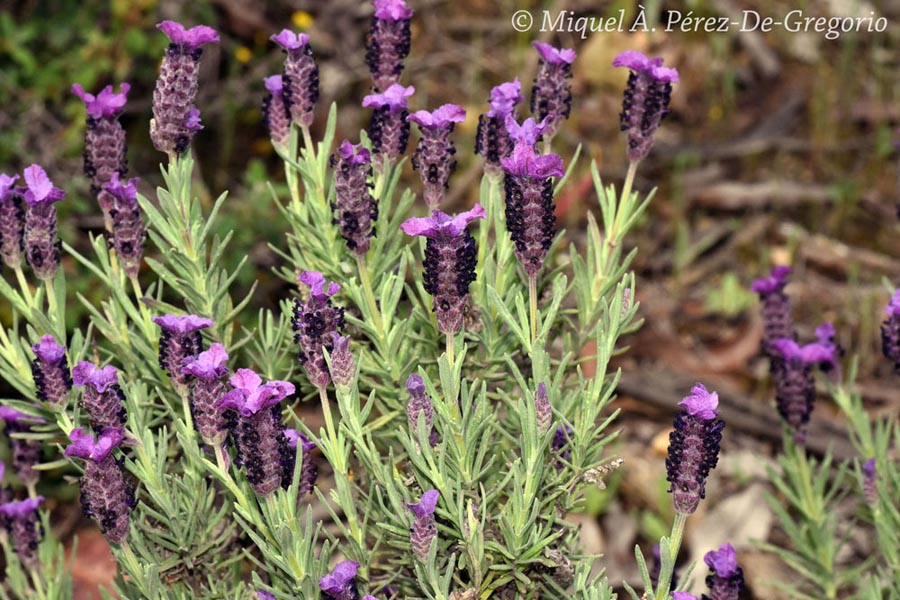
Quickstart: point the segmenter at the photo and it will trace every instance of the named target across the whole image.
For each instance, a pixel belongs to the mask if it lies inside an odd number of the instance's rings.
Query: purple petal
[[[6,201],[11,197],[15,182],[19,179],[18,175],[9,176],[6,173],[0,174],[0,201]]]
[[[0,512],[7,517],[15,519],[23,518],[32,514],[44,500],[44,496],[37,496],[37,497],[19,501],[8,502],[0,505]]]
[[[490,100],[490,109],[487,114],[488,117],[494,117],[505,118],[513,113],[516,105],[524,100],[521,90],[521,85],[518,77],[511,82],[506,82],[492,88]]]
[[[408,508],[412,511],[417,518],[424,518],[433,515],[439,498],[440,494],[436,489],[425,491],[419,503],[407,503]]]
[[[6,406],[0,406],[0,419],[9,422],[17,423],[24,421],[35,423],[42,423],[46,422],[43,418],[32,416],[21,412]]]
[[[658,81],[670,83],[677,83],[679,80],[679,75],[676,69],[661,67],[663,60],[660,58],[650,59],[641,52],[628,50],[621,53],[614,59],[613,66],[618,67],[626,67],[634,71],[645,74]]]
[[[358,165],[369,164],[371,157],[370,152],[361,144],[354,145],[348,140],[344,140],[337,150],[340,157],[351,165]]]
[[[274,96],[281,96],[283,91],[283,80],[282,75],[273,75],[263,79],[266,89]]]
[[[392,84],[385,92],[377,94],[371,94],[364,97],[362,104],[363,107],[367,107],[378,108],[387,107],[393,112],[408,109],[407,99],[414,94],[415,88],[412,86],[405,87],[399,84]]]
[[[213,321],[208,318],[201,317],[194,315],[186,315],[180,316],[172,314],[168,314],[163,316],[153,317],[151,320],[162,328],[171,333],[177,333],[181,334],[190,333],[195,331],[213,326]]]
[[[835,354],[833,345],[814,342],[803,346],[800,350],[799,355],[802,361],[807,365],[820,364],[834,364],[837,359]]]
[[[719,578],[729,578],[737,571],[738,566],[735,549],[730,543],[725,543],[716,551],[709,551],[704,557],[705,562],[716,574]]]
[[[466,114],[465,109],[457,105],[451,104],[446,104],[431,112],[423,110],[418,111],[408,116],[407,120],[416,123],[422,127],[439,129],[447,128],[450,124],[464,122]]]
[[[274,594],[268,592],[260,589],[257,593],[257,600],[277,600]]]
[[[311,296],[318,300],[326,300],[338,292],[342,288],[336,283],[332,282],[326,287],[326,279],[322,273],[315,271],[305,271],[299,276],[299,281],[309,286]]]
[[[477,219],[486,219],[486,214],[485,209],[478,203],[476,203],[471,210],[460,213],[453,217],[450,228],[451,227],[454,232],[455,230],[454,237],[463,231],[470,222]]]
[[[863,472],[870,477],[874,476],[876,473],[876,462],[875,458],[869,458],[863,463],[862,468]],[[0,478],[2,478],[2,474],[0,474]]]
[[[716,392],[709,392],[703,384],[699,383],[691,389],[691,394],[685,397],[678,405],[684,407],[688,414],[703,420],[711,420],[717,417],[718,396]]]
[[[409,376],[406,383],[406,389],[410,395],[417,396],[425,393],[425,386],[422,377],[414,373]]]
[[[539,155],[535,153],[533,146],[528,144],[517,143],[511,156],[501,159],[501,164],[505,171],[513,176],[537,179],[545,179],[549,177],[563,177],[565,173],[561,157],[555,154]]]
[[[123,183],[118,172],[113,172],[110,181],[103,185],[103,189],[107,191],[121,201],[126,201],[134,204],[137,200],[137,185],[141,179],[137,178],[132,178]]]
[[[229,383],[235,388],[249,394],[254,392],[259,388],[262,383],[261,377],[250,369],[242,368],[237,370],[235,374],[229,379]]]
[[[413,15],[413,10],[407,7],[404,0],[374,0],[375,16],[378,19],[397,21],[410,19]]]
[[[55,187],[50,180],[43,168],[36,164],[32,164],[24,170],[24,177],[27,187],[25,194],[25,198],[28,203],[33,205],[44,202],[49,203],[57,202],[63,199],[66,195],[65,191]]]
[[[696,596],[687,592],[679,591],[671,592],[672,600],[698,600]]]
[[[301,448],[304,453],[306,453],[317,447],[316,443],[308,438],[303,433],[293,429],[284,429],[284,435],[288,440],[290,448],[296,448],[299,442]]]
[[[109,85],[103,88],[100,93],[95,96],[86,92],[81,85],[76,83],[71,88],[72,93],[79,97],[85,104],[88,115],[94,118],[111,118],[120,114],[127,100],[127,95],[131,86],[127,83],[120,84],[120,93],[113,93],[113,86]]]
[[[73,383],[79,387],[90,384],[97,392],[102,394],[109,386],[118,384],[118,371],[114,366],[110,365],[100,368],[88,361],[82,361],[72,369],[72,375]]]
[[[225,364],[229,358],[224,346],[218,343],[213,343],[208,350],[201,352],[197,357],[189,357],[185,363],[182,372],[199,378],[210,380],[219,379],[227,373],[228,369]]]
[[[182,24],[169,20],[165,20],[156,25],[167,36],[173,44],[186,46],[191,49],[195,49],[204,44],[214,42],[220,41],[218,34],[215,30],[207,26],[199,25],[186,30]]]
[[[58,344],[53,336],[49,334],[45,334],[40,338],[40,342],[32,346],[33,353],[42,361],[49,363],[55,363],[64,356],[66,352],[66,348]]]
[[[533,117],[526,118],[520,126],[517,122],[513,114],[509,114],[506,118],[504,124],[510,136],[515,143],[529,146],[533,146],[537,143],[538,139],[543,133],[547,125],[547,116],[538,124]]]
[[[535,41],[531,44],[538,52],[542,59],[548,63],[553,65],[572,64],[576,57],[575,49],[558,49],[548,44]]]
[[[772,348],[778,352],[783,358],[788,360],[796,358],[801,358],[801,348],[797,342],[790,338],[779,338],[771,342]]]
[[[787,278],[791,272],[791,268],[787,266],[778,266],[773,269],[768,277],[756,279],[751,286],[751,291],[764,295],[779,292],[783,289],[787,282]]]
[[[195,134],[204,128],[201,122],[201,114],[199,108],[198,108],[192,104],[184,121],[184,126],[191,134]]]
[[[333,595],[339,595],[344,593],[348,584],[355,578],[360,563],[352,561],[344,561],[335,567],[331,573],[319,579],[320,590]]]
[[[287,51],[292,51],[301,49],[308,44],[309,38],[308,34],[302,33],[298,34],[288,29],[283,29],[279,34],[270,36],[270,40],[277,44]]]
[[[889,316],[900,315],[900,289],[895,291],[895,292],[886,308],[886,314]]]

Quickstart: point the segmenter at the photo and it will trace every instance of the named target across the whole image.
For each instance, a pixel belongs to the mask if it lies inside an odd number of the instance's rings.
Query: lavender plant
[[[377,89],[362,102],[375,111],[360,144],[335,145],[336,106],[327,111],[322,140],[315,140],[319,75],[307,35],[285,30],[271,37],[286,53],[282,79],[267,78],[266,116],[275,149],[285,165],[288,197],[271,196],[287,230],[278,273],[296,292],[246,330],[234,324],[252,297],[232,298],[231,289],[243,262],[231,271],[222,264],[231,233],[220,239],[212,233],[225,193],[206,212],[192,193],[194,162],[191,140],[201,130],[197,97],[202,46],[220,39],[214,29],[165,21],[158,26],[170,40],[154,91],[151,139],[168,156],[155,197],[141,195],[134,180],[124,180],[124,161],[92,175],[107,201],[110,241],[91,237],[88,256],[66,243],[60,247],[108,293],[98,304],[83,296],[69,298],[60,272],[54,205],[64,194],[36,164],[25,171],[26,191],[15,187],[16,175],[3,178],[2,254],[16,275],[16,288],[4,279],[0,291],[12,306],[13,321],[0,329],[0,372],[20,396],[2,403],[30,428],[12,437],[46,454],[16,455],[36,473],[63,466],[78,474],[84,511],[98,521],[118,561],[117,592],[125,598],[325,598],[392,597],[465,598],[614,597],[611,585],[578,550],[578,531],[561,516],[580,507],[584,491],[618,465],[606,451],[616,413],[609,409],[618,376],[609,364],[622,336],[637,327],[632,257],[620,244],[651,200],[631,190],[637,163],[647,152],[677,73],[672,69],[653,70],[627,98],[643,154],[632,162],[622,192],[601,183],[596,166],[591,165],[603,225],[590,218],[585,247],[565,249],[555,223],[554,199],[576,163],[548,151],[549,139],[572,109],[567,79],[574,52],[538,46],[544,61],[532,95],[533,118],[519,125],[513,110],[522,97],[516,84],[501,85],[491,103],[479,202],[454,217],[435,209],[448,184],[455,150],[447,137],[464,112],[455,105],[409,114],[413,88],[397,84],[409,47],[409,10],[402,1],[377,1],[366,53]],[[679,514],[672,537],[662,542],[662,572],[656,589],[644,572],[648,597],[666,598],[685,519],[703,496],[704,479],[715,464],[722,424],[716,417],[716,396],[700,386],[684,402],[673,432],[669,475]],[[57,540],[34,541],[46,514],[26,478],[28,500],[4,499],[6,524],[16,533],[10,590],[20,597],[65,597],[65,581],[47,566],[60,564]],[[411,120],[419,124],[422,137],[413,162],[424,178],[424,202],[400,186]],[[123,94],[81,94],[92,118],[115,135]],[[295,403],[306,396],[318,399],[325,425],[316,429],[296,418]],[[78,300],[91,316],[87,329],[66,330],[66,300]],[[575,353],[590,341],[596,348],[596,377],[584,376]],[[314,517],[313,502],[327,511],[334,529]],[[35,277],[30,281],[17,259],[22,248]],[[318,470],[332,473],[333,482],[316,480]]]

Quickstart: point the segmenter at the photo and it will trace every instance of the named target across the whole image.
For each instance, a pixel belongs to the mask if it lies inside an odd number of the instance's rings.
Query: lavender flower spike
[[[332,572],[325,576],[319,579],[319,586],[325,600],[358,600],[359,594],[355,578],[359,567],[359,563],[352,561],[344,561],[336,566]]]
[[[403,61],[409,54],[411,42],[410,20],[414,12],[407,7],[404,0],[374,0],[375,11],[366,41],[366,62],[370,70],[376,89],[382,91],[397,83],[403,69]]]
[[[507,228],[516,247],[516,255],[529,277],[536,277],[540,271],[555,235],[555,222],[552,177],[562,177],[564,173],[562,159],[556,154],[537,155],[529,138],[524,138],[517,143],[511,156],[502,159],[501,163],[506,173],[505,182]]]
[[[34,164],[24,169],[24,176],[27,186],[24,197],[28,205],[26,216],[23,238],[26,259],[38,279],[45,280],[52,278],[58,268],[60,257],[60,243],[57,237],[57,215],[54,203],[63,199],[66,194],[64,190],[54,187],[43,168]]]
[[[410,540],[414,554],[423,562],[427,560],[432,540],[436,537],[437,533],[434,514],[440,494],[437,490],[432,489],[425,492],[418,503],[406,503],[415,518],[410,529]]]
[[[792,320],[790,302],[784,291],[791,268],[786,266],[778,266],[773,268],[769,276],[755,280],[750,287],[751,291],[755,292],[759,295],[762,302],[763,336],[763,352],[771,358],[774,354],[772,344],[773,340],[784,338],[796,338]]]
[[[704,562],[710,567],[711,572],[706,579],[706,584],[710,591],[710,596],[703,595],[703,600],[737,600],[744,587],[743,571],[738,565],[735,550],[731,544],[726,543],[717,550],[708,552],[704,557]]]
[[[72,384],[72,380],[66,357],[66,348],[56,343],[55,339],[52,335],[46,334],[41,338],[39,343],[32,346],[32,350],[35,355],[35,359],[32,363],[32,373],[38,398],[55,408],[65,406]]]
[[[900,288],[893,295],[885,310],[887,317],[881,326],[882,344],[882,349],[884,354],[894,365],[895,372],[900,376]]]
[[[262,110],[265,122],[269,130],[271,140],[274,146],[282,150],[286,148],[289,140],[291,121],[288,105],[284,94],[283,75],[275,75],[264,78],[264,84],[269,93],[263,101]]]
[[[374,153],[382,159],[376,162],[375,167],[380,169],[385,160],[394,160],[405,152],[408,141],[410,126],[407,120],[408,114],[408,107],[407,100],[416,91],[413,86],[405,87],[394,83],[383,92],[365,96],[362,103],[364,107],[374,108],[368,132]]]
[[[9,438],[12,457],[11,465],[21,483],[30,488],[36,485],[39,478],[39,472],[33,468],[40,462],[41,454],[41,445],[39,441],[20,438],[12,434],[29,432],[32,424],[45,422],[43,418],[30,416],[5,406],[0,406],[0,419],[6,423],[5,430]]]
[[[447,187],[450,175],[456,168],[455,154],[457,150],[450,139],[456,123],[465,121],[466,110],[461,107],[453,104],[444,104],[433,112],[419,111],[408,116],[407,119],[418,124],[421,136],[412,161],[413,168],[418,171],[423,182],[425,201],[430,210],[435,210],[443,198],[444,192]]]
[[[240,462],[246,472],[248,480],[259,497],[269,497],[280,486],[289,485],[294,464],[294,457],[284,433],[279,402],[296,391],[294,385],[285,381],[273,381],[263,384],[259,375],[249,369],[239,369],[228,381],[234,389],[222,397],[216,406],[235,412],[232,422],[232,436],[236,440]]]
[[[311,493],[315,487],[318,471],[317,466],[312,456],[312,451],[317,447],[316,443],[308,438],[301,432],[291,429],[285,429],[284,434],[288,441],[289,447],[296,453],[298,446],[302,452],[301,467],[298,489],[298,496],[301,497]]]
[[[300,275],[300,282],[309,286],[309,298],[304,302],[295,299],[292,320],[292,325],[295,332],[294,340],[300,347],[298,359],[312,384],[321,389],[325,388],[332,379],[325,359],[323,350],[334,352],[334,340],[332,332],[342,332],[344,321],[344,309],[333,305],[331,297],[340,290],[340,286],[333,282],[326,285],[325,277],[321,273],[307,270]]]
[[[333,349],[330,355],[331,359],[331,376],[336,388],[346,390],[350,388],[356,375],[356,362],[354,357],[349,348],[350,337],[346,336],[342,336],[336,331],[331,333]]]
[[[417,236],[422,235],[428,238],[425,249],[424,272],[424,288],[433,298],[433,307],[436,313],[438,328],[442,333],[453,335],[462,329],[468,298],[468,287],[476,278],[475,270],[477,259],[476,241],[466,229],[467,224],[476,219],[485,219],[485,210],[480,204],[476,204],[472,209],[452,217],[436,209],[430,218],[410,218],[400,226],[407,235]]]
[[[531,43],[540,55],[540,64],[539,71],[534,81],[531,97],[531,112],[536,118],[547,121],[547,127],[545,133],[548,139],[554,136],[563,120],[569,117],[572,101],[572,94],[568,79],[572,77],[571,66],[576,56],[574,49],[557,49],[547,44],[535,41]]]
[[[12,268],[20,267],[24,244],[25,211],[20,197],[21,193],[20,188],[15,188],[15,182],[19,179],[18,175],[9,176],[5,173],[0,175],[0,255],[5,263]]]
[[[544,382],[538,384],[534,397],[534,403],[538,433],[541,434],[549,430],[552,422],[552,409],[547,392],[546,385]]]
[[[81,404],[86,410],[90,416],[91,426],[95,431],[102,432],[108,429],[123,429],[126,423],[127,415],[124,403],[124,395],[118,383],[118,372],[116,368],[110,365],[100,368],[89,362],[83,361],[74,367],[72,375],[75,385],[84,388],[84,394]]]
[[[84,514],[94,518],[100,526],[102,532],[111,543],[121,544],[128,536],[130,519],[129,514],[135,503],[133,486],[126,478],[122,469],[122,461],[116,460],[112,454],[123,438],[122,430],[107,428],[95,439],[93,435],[86,433],[80,428],[75,428],[69,434],[70,444],[65,451],[65,456],[85,459],[84,475],[81,480],[81,502]]]
[[[879,496],[878,490],[877,479],[876,461],[875,458],[869,458],[863,463],[861,468],[863,476],[862,483],[862,488],[863,496],[868,506],[873,508],[877,505]]]
[[[626,51],[619,54],[612,63],[614,67],[625,67],[631,69],[623,100],[623,108],[620,118],[620,129],[627,132],[628,146],[628,157],[631,162],[641,161],[648,154],[653,142],[653,137],[661,121],[668,113],[668,107],[671,96],[672,84],[678,82],[679,77],[676,69],[662,67],[663,58],[650,59],[640,52],[634,51]]]
[[[126,275],[132,278],[137,277],[140,268],[146,232],[143,223],[142,214],[137,199],[137,188],[138,178],[134,178],[121,182],[119,173],[115,172],[110,179],[103,187],[104,191],[113,199],[109,212],[110,224],[112,231],[112,245],[123,264]]]
[[[124,177],[127,172],[126,145],[125,131],[119,122],[119,118],[125,105],[130,87],[129,83],[121,83],[119,93],[113,93],[113,86],[107,86],[95,96],[86,92],[80,84],[74,84],[70,90],[85,103],[88,117],[86,123],[83,154],[85,175],[91,180],[91,192],[96,198],[103,212],[107,229],[112,225],[109,213],[113,206],[113,200],[104,188],[114,174]]]
[[[3,518],[4,527],[10,536],[16,553],[23,566],[27,569],[33,571],[40,567],[38,556],[38,546],[43,534],[43,529],[39,523],[37,509],[44,499],[42,495],[24,500],[7,502],[0,504],[0,514]]]
[[[669,492],[673,492],[675,511],[682,514],[690,514],[695,511],[701,499],[705,497],[705,482],[710,470],[716,467],[724,422],[717,418],[718,395],[714,392],[708,392],[704,385],[698,383],[679,404],[682,408],[677,413],[669,440],[669,450],[666,462],[668,480],[670,484]]]
[[[305,33],[297,34],[285,28],[279,34],[269,37],[272,41],[281,46],[286,55],[284,63],[283,84],[283,94],[293,122],[306,129],[312,124],[314,108],[319,96],[319,72],[309,42],[309,38]]]
[[[814,406],[815,390],[812,367],[816,365],[826,365],[832,369],[837,362],[836,350],[833,344],[824,344],[817,342],[801,346],[791,338],[783,338],[771,342],[774,354],[773,371],[776,384],[776,402],[779,413],[789,426],[793,429],[795,442],[802,443],[806,434],[805,429]]]
[[[358,256],[364,256],[369,249],[371,237],[375,234],[374,224],[378,216],[377,202],[370,192],[371,185],[369,181],[372,171],[370,152],[360,144],[355,145],[345,139],[331,160],[335,176],[335,202],[332,206],[335,216],[334,223],[339,226],[340,233],[350,251]]]
[[[214,447],[219,446],[224,442],[227,434],[226,422],[223,410],[217,405],[226,393],[225,377],[228,372],[227,361],[229,357],[223,345],[213,342],[208,350],[185,359],[182,373],[193,377],[193,385],[191,389],[191,413],[194,426],[206,444]]]
[[[153,322],[160,326],[162,330],[159,341],[159,366],[167,372],[171,381],[176,388],[183,389],[187,383],[187,378],[182,369],[187,359],[200,353],[202,349],[202,340],[199,330],[213,326],[213,320],[193,315],[178,316],[171,314],[161,316],[151,318]]]
[[[501,173],[500,161],[511,153],[513,149],[513,143],[506,127],[507,118],[511,116],[515,123],[515,106],[524,100],[518,78],[513,81],[504,83],[492,89],[490,99],[490,110],[480,116],[476,134],[475,153],[483,156],[485,172],[490,175],[497,176]]]
[[[431,398],[427,395],[423,379],[417,374],[411,374],[407,380],[406,387],[410,397],[406,410],[411,437],[416,440],[419,418],[424,419],[425,429],[429,434],[429,445],[434,448],[441,439],[433,424],[434,420],[434,408]]]
[[[199,111],[194,105],[198,89],[199,65],[203,45],[219,41],[219,36],[212,28],[200,25],[186,30],[181,24],[171,21],[163,21],[156,26],[170,38],[170,44],[163,59],[153,95],[153,118],[150,124],[150,134],[155,148],[172,156],[183,154],[188,148],[193,135],[199,130]]]

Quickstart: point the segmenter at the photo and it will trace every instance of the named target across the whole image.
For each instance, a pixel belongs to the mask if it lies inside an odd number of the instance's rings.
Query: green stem
[[[178,392],[182,402],[182,406],[184,415],[184,419],[189,435],[193,435],[194,430],[191,412],[189,393],[186,389],[179,389]]]
[[[530,312],[531,337],[532,345],[536,345],[538,334],[538,319],[537,296],[537,290],[536,275],[530,275],[528,279],[529,300]]]
[[[446,333],[446,353],[448,360],[449,366],[452,368],[454,364],[454,333]]]
[[[42,599],[46,599],[47,595],[44,589],[44,584],[41,576],[36,568],[31,568],[33,569],[29,569],[29,573],[33,582],[35,591],[38,598]]]
[[[65,337],[65,328],[64,321],[60,313],[55,293],[55,288],[52,277],[45,280],[44,281],[48,304],[49,315],[51,322],[59,326],[59,328],[62,332],[62,336],[59,342],[64,343]]]
[[[320,399],[326,426],[326,430],[329,440],[332,444],[336,443],[337,438],[328,396],[327,391],[325,387],[320,387],[319,390]]]
[[[671,534],[669,539],[670,543],[670,555],[668,558],[673,567],[676,561],[681,545],[683,539],[686,521],[689,515],[682,513],[677,513],[674,521]],[[671,577],[666,581],[660,581],[659,586],[656,591],[655,600],[666,600],[670,597]],[[664,562],[666,557],[663,557]]]
[[[149,311],[142,300],[143,298],[143,293],[139,282],[136,276],[131,276],[130,279],[136,303],[137,304],[142,317],[144,321],[145,331],[147,331],[151,322],[151,316]]]
[[[223,447],[219,444],[214,444],[214,451],[218,468],[224,473],[228,476],[228,464],[225,455]]]
[[[357,255],[357,262],[361,286],[362,286],[366,301],[373,316],[375,322],[375,326],[379,339],[384,339],[384,328],[381,314],[374,295],[370,276],[367,267],[365,256]]]
[[[617,208],[616,215],[608,242],[609,246],[614,246],[619,243],[620,229],[624,226],[624,222],[630,215],[631,193],[639,161],[634,161],[629,163],[628,169],[621,193],[619,197],[619,205]]]
[[[27,487],[28,497],[32,499],[37,497],[36,484],[37,483],[29,483],[25,486]]]
[[[21,268],[21,264],[17,264],[14,269],[19,286],[28,306],[31,307],[33,302],[33,294]]]

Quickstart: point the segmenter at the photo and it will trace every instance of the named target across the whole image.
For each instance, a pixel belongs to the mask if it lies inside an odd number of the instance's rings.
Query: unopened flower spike
[[[415,439],[417,434],[418,422],[420,418],[424,419],[426,432],[429,432],[429,443],[432,448],[440,442],[440,437],[434,426],[434,410],[432,399],[427,395],[423,379],[419,375],[414,373],[409,376],[406,383],[406,388],[409,395],[409,400],[406,409],[411,436]]]
[[[544,433],[550,429],[552,422],[552,408],[549,399],[545,382],[540,382],[537,387],[534,396],[534,403],[538,433]]]
[[[217,405],[227,392],[226,379],[228,372],[227,362],[229,357],[224,346],[218,343],[213,343],[208,350],[185,359],[181,372],[193,378],[191,389],[191,413],[194,426],[206,444],[214,447],[221,446],[227,435],[226,422],[223,409]]]
[[[436,209],[430,218],[410,218],[400,226],[407,235],[427,237],[424,265],[424,288],[433,298],[433,305],[437,318],[438,329],[443,333],[453,335],[462,329],[468,298],[469,285],[476,279],[475,269],[477,260],[477,250],[475,240],[465,228],[471,221],[485,218],[485,210],[480,204],[476,204],[472,209],[452,217]]]
[[[317,447],[316,443],[308,438],[301,432],[291,429],[285,429],[284,434],[288,441],[289,446],[295,453],[298,449],[302,452],[301,467],[298,489],[298,495],[302,497],[313,492],[318,474],[318,469],[311,452]]]
[[[519,137],[512,154],[501,161],[505,173],[506,217],[509,234],[516,246],[516,255],[530,279],[535,278],[540,271],[555,235],[555,222],[552,178],[564,176],[562,159],[556,154],[539,155],[535,151],[533,141],[539,129],[531,126],[526,122],[520,129],[509,131],[513,137]]]
[[[359,597],[358,587],[355,579],[360,564],[354,561],[344,561],[336,566],[332,572],[324,576],[319,579],[319,586],[325,600],[357,600]]]
[[[789,299],[784,291],[791,268],[783,265],[773,268],[769,276],[757,279],[752,284],[750,289],[759,295],[762,302],[763,336],[763,352],[771,358],[774,354],[772,343],[775,339],[788,338],[796,339],[796,335],[793,324]]]
[[[540,56],[540,64],[539,71],[534,81],[531,97],[531,112],[537,119],[546,120],[547,124],[545,134],[548,140],[554,136],[563,120],[568,118],[571,110],[572,98],[571,88],[568,81],[572,76],[571,66],[576,56],[574,49],[558,49],[547,44],[535,41],[531,43]]]
[[[673,495],[675,510],[681,514],[692,514],[705,496],[705,484],[710,470],[716,467],[724,422],[718,419],[718,397],[716,393],[707,391],[704,385],[698,383],[692,388],[691,393],[679,403],[680,408],[675,418],[672,431],[669,438],[668,456],[666,460],[667,478],[670,484],[669,490]]]
[[[234,416],[231,420],[232,435],[236,442],[240,463],[244,468],[249,482],[258,496],[265,497],[270,496],[280,487],[286,487],[290,484],[294,463],[294,455],[285,436],[281,416],[280,400],[295,393],[294,385],[285,381],[271,381],[263,384],[261,377],[251,369],[239,369],[228,381],[233,389],[222,397],[217,406],[222,409],[234,411]]]
[[[431,112],[422,110],[409,115],[406,119],[419,125],[420,137],[412,162],[413,169],[419,172],[424,188],[424,199],[429,209],[434,210],[438,207],[448,186],[449,178],[457,164],[455,159],[456,149],[450,138],[456,124],[465,121],[466,110],[455,104],[446,104]]]
[[[43,534],[43,529],[39,521],[38,508],[43,501],[44,496],[37,496],[20,501],[11,501],[0,504],[0,514],[3,518],[3,524],[11,540],[15,551],[24,568],[31,571],[39,571],[40,564],[38,554],[38,547]]]
[[[284,94],[283,75],[274,75],[264,78],[264,84],[268,92],[262,104],[262,111],[264,120],[269,130],[272,143],[278,148],[285,149],[289,142],[291,119],[287,102]]]
[[[187,151],[194,134],[201,128],[199,110],[194,104],[198,90],[199,66],[203,45],[220,41],[215,29],[201,25],[186,29],[181,24],[171,21],[163,21],[156,26],[171,40],[163,59],[153,95],[153,118],[150,124],[151,140],[157,149],[170,155],[180,155]]]
[[[55,408],[65,406],[68,398],[68,394],[72,387],[72,379],[66,356],[66,348],[56,342],[55,338],[48,333],[41,337],[40,342],[32,346],[35,358],[31,365],[33,378],[38,398]]]
[[[91,180],[91,193],[97,200],[103,213],[106,226],[108,231],[112,224],[110,212],[113,207],[113,199],[104,186],[111,181],[113,174],[123,177],[127,174],[126,141],[125,132],[118,119],[124,108],[130,88],[129,83],[120,83],[119,93],[115,93],[111,85],[105,87],[96,96],[86,92],[82,86],[76,83],[70,90],[85,103],[87,114],[83,154],[85,175]]]
[[[425,492],[418,503],[407,503],[407,506],[412,513],[414,517],[410,532],[410,539],[413,552],[421,561],[426,561],[432,540],[436,537],[437,533],[434,514],[440,494],[438,490],[432,489]]]
[[[333,348],[330,354],[331,362],[331,375],[336,388],[345,390],[349,389],[352,384],[356,374],[356,361],[350,349],[350,337],[341,335],[335,331],[331,333]]]
[[[309,36],[303,33],[296,33],[284,28],[278,35],[273,35],[269,38],[281,47],[285,53],[284,70],[282,79],[283,85],[283,95],[293,122],[307,130],[313,121],[315,105],[319,97],[319,71],[309,43]]]
[[[213,321],[207,318],[191,315],[180,316],[171,314],[154,317],[151,320],[162,328],[159,340],[159,366],[167,372],[173,385],[180,389],[184,389],[187,383],[187,375],[182,371],[186,360],[199,354],[202,349],[202,341],[200,330],[213,326]]]
[[[662,67],[663,58],[651,59],[639,51],[624,51],[615,58],[612,64],[616,67],[625,67],[631,70],[623,100],[623,107],[620,116],[620,128],[627,133],[629,159],[633,164],[646,157],[653,143],[653,137],[661,121],[669,112],[668,108],[673,84],[679,81],[677,69]]]
[[[403,69],[403,61],[409,55],[411,41],[410,22],[413,11],[407,7],[404,0],[374,0],[375,10],[366,42],[366,61],[377,90],[383,91],[398,81]]]
[[[340,286],[333,282],[328,283],[321,273],[314,271],[307,271],[300,275],[299,282],[309,287],[309,295],[306,301],[295,300],[292,317],[292,325],[295,333],[294,340],[299,346],[298,359],[312,384],[322,390],[332,381],[323,351],[334,352],[334,342],[333,333],[342,331],[344,323],[344,309],[333,304],[330,298],[340,290]]]
[[[408,120],[408,100],[414,93],[416,89],[412,86],[405,87],[394,83],[383,92],[365,96],[362,103],[363,107],[373,108],[368,134],[372,144],[373,152],[380,158],[374,163],[375,168],[381,169],[385,160],[395,160],[405,152],[408,142],[410,127]]]
[[[709,595],[703,595],[703,600],[737,600],[744,589],[743,571],[738,564],[735,549],[731,544],[725,543],[718,550],[708,552],[704,557],[704,561],[711,570],[705,581],[710,593]]]
[[[802,443],[805,439],[805,430],[814,406],[815,390],[812,367],[826,365],[826,370],[834,369],[837,359],[835,345],[816,342],[801,346],[791,338],[775,339],[771,344],[773,351],[773,374],[776,384],[776,402],[779,413],[793,431],[795,442]]]
[[[345,139],[337,151],[337,155],[332,157],[331,164],[334,170],[335,201],[332,207],[335,214],[334,222],[339,228],[340,233],[350,251],[357,256],[364,256],[370,248],[371,238],[375,233],[375,222],[378,217],[377,203],[370,190],[371,186],[369,181],[372,171],[371,153],[361,144],[353,144]]]
[[[69,434],[70,444],[65,451],[65,456],[85,459],[84,475],[81,480],[81,502],[84,514],[95,519],[106,537],[112,543],[121,544],[128,536],[130,520],[129,515],[135,504],[133,484],[127,480],[123,472],[122,461],[113,458],[113,452],[123,439],[122,429],[107,428],[96,438],[91,434],[84,432],[82,428],[75,428]]]
[[[28,206],[26,215],[23,239],[26,260],[33,270],[36,277],[41,280],[47,280],[53,277],[59,265],[61,244],[57,236],[57,213],[54,204],[64,198],[66,194],[62,189],[55,187],[41,166],[34,164],[24,169],[24,177],[27,187],[24,193],[24,198]]]
[[[515,111],[516,105],[524,100],[518,78],[513,81],[501,84],[492,89],[490,99],[490,110],[480,116],[476,134],[475,153],[483,156],[485,172],[490,175],[497,176],[502,173],[500,161],[511,153],[513,149],[513,141],[507,129],[506,123],[509,117],[516,123]]]
[[[862,484],[863,497],[869,507],[875,507],[878,502],[878,494],[877,477],[876,462],[875,458],[868,458],[862,465],[861,470],[863,475]]]
[[[882,349],[886,358],[892,362],[896,373],[900,376],[900,288],[893,295],[885,310],[886,314],[886,318],[881,325]]]
[[[11,465],[20,482],[29,488],[33,488],[39,480],[39,471],[33,469],[41,460],[41,442],[34,440],[15,437],[11,434],[31,432],[31,425],[46,422],[41,417],[34,417],[5,406],[0,406],[0,420],[5,421],[5,431],[9,439],[11,454]]]
[[[21,197],[22,191],[14,185],[19,178],[18,175],[9,176],[3,172],[0,176],[0,255],[6,265],[12,268],[20,267],[24,248],[25,210]]]
[[[140,269],[146,233],[142,215],[137,198],[137,188],[138,178],[133,178],[126,181],[121,180],[119,173],[115,172],[103,187],[104,191],[109,194],[112,200],[109,212],[112,235],[111,244],[122,263],[127,277],[136,278]]]
[[[75,385],[84,388],[84,394],[81,404],[89,414],[92,428],[101,433],[107,429],[123,429],[126,424],[127,415],[124,403],[125,398],[118,382],[118,370],[110,364],[100,369],[91,362],[83,361],[73,368],[72,374]]]

